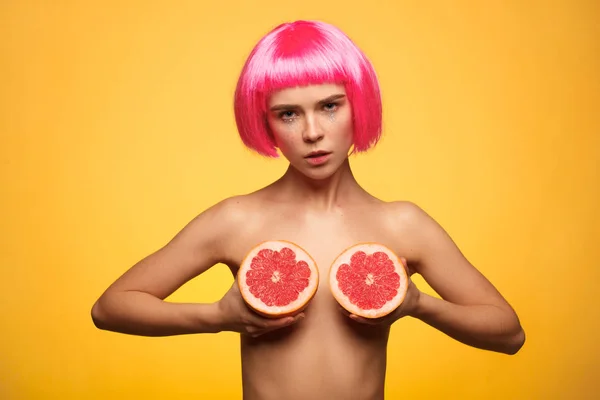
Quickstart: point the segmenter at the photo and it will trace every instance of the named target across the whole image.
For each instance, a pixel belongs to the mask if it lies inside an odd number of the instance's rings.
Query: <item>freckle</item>
[[[299,128],[298,129],[298,124],[291,124],[291,123],[286,126],[286,127],[288,131],[293,133],[297,133]]]

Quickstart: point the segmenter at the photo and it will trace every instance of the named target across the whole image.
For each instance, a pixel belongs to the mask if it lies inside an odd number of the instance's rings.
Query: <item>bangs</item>
[[[331,83],[343,84],[348,81],[348,73],[342,61],[335,57],[335,53],[323,51],[325,49],[313,48],[311,49],[306,49],[305,54],[284,55],[280,56],[274,54],[272,59],[271,68],[264,70],[264,75],[258,79],[263,80],[255,87],[261,87],[267,93],[284,88],[298,86],[302,86],[314,84]]]
[[[272,37],[257,53],[248,69],[248,75],[253,78],[250,86],[266,94],[282,88],[314,84],[331,83],[343,84],[349,81],[361,82],[361,68],[357,61],[362,58],[353,45],[344,37],[336,37],[335,32],[325,32],[310,24],[299,24],[293,28]]]

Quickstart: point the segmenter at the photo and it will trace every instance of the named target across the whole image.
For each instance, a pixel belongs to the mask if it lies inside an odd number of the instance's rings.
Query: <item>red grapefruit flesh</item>
[[[386,246],[376,243],[360,243],[345,250],[335,259],[331,266],[329,275],[331,292],[339,304],[350,313],[366,318],[381,318],[392,312],[403,303],[408,287],[408,277],[405,269],[400,259]]]
[[[238,272],[238,283],[242,297],[248,306],[261,315],[268,317],[277,318],[296,314],[304,310],[316,292],[319,281],[319,275],[316,263],[308,253],[294,242],[280,240],[262,242],[252,249],[243,260]]]

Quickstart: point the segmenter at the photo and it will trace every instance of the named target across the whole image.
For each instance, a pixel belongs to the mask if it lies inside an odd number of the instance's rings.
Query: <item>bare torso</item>
[[[248,219],[233,239],[231,270],[234,275],[247,250],[264,240],[281,239],[295,242],[309,252],[318,265],[320,276],[319,289],[306,311],[304,319],[297,324],[256,338],[242,335],[241,346],[244,400],[342,399],[383,399],[387,345],[389,328],[382,326],[372,326],[356,323],[343,314],[328,289],[329,267],[337,255],[348,247],[359,242],[374,241],[388,245],[397,252],[403,252],[397,245],[399,241],[393,231],[388,215],[388,205],[361,191],[338,207],[322,213],[299,208],[301,203],[278,201],[267,189],[239,199]]]
[[[382,400],[384,396],[389,325],[404,315],[410,315],[471,346],[514,355],[524,343],[524,333],[515,312],[488,280],[471,265],[451,239],[437,223],[409,202],[383,202],[366,193],[347,172],[345,177],[315,190],[292,176],[251,194],[230,198],[198,216],[166,246],[137,263],[111,285],[93,306],[92,317],[97,327],[118,332],[150,336],[157,336],[228,331],[241,332],[242,379],[244,400],[348,399],[357,400]],[[320,286],[302,318],[270,320],[252,313],[243,301],[235,283],[219,301],[212,304],[173,304],[162,300],[185,282],[219,262],[228,265],[234,277],[244,257],[256,244],[268,240],[289,240],[304,248],[317,263],[320,273]],[[329,266],[344,249],[361,242],[377,242],[387,246],[403,259],[410,275],[418,272],[442,299],[420,293],[414,285],[409,285],[407,296],[399,309],[376,324],[346,315],[334,300],[328,285]]]

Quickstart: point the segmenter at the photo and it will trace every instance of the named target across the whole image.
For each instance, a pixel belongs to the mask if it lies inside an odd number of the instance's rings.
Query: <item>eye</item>
[[[325,110],[330,112],[335,110],[337,107],[337,103],[328,103],[324,105]]]
[[[293,119],[295,114],[294,112],[290,110],[286,110],[279,113],[279,118],[281,119],[285,122],[291,122]]]

